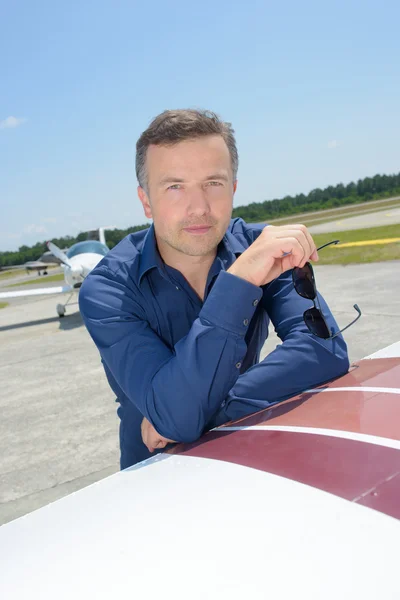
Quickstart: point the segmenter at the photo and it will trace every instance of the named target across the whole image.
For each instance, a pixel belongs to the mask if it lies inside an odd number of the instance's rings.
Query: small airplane
[[[24,262],[26,263],[12,265],[8,265],[5,267],[0,267],[0,272],[5,271],[20,270],[25,269],[29,275],[29,271],[36,271],[40,275],[48,275],[48,270],[50,266],[56,266],[60,264],[60,262],[50,251],[46,251],[38,260]]]
[[[5,271],[20,270],[25,269],[29,275],[29,271],[37,271],[38,275],[47,275],[47,271],[50,265],[48,261],[44,262],[41,258],[35,261],[28,261],[24,263],[20,264],[12,265],[7,265],[7,267],[1,267],[0,271]],[[60,264],[58,260],[53,260],[52,263],[55,264]],[[49,251],[45,254],[51,254]]]
[[[21,265],[25,268],[28,273],[31,271],[37,271],[38,275],[40,276],[41,274],[45,275],[49,274],[48,273],[49,264],[42,261],[42,260],[39,260],[35,261],[29,261]]]
[[[47,275],[47,273],[48,265],[39,260],[40,261],[29,261],[23,264],[24,267],[27,271],[29,274],[29,271],[37,271],[37,272],[39,276],[43,273],[43,275]]]
[[[77,304],[77,302],[70,302],[74,292],[78,291],[81,286],[84,279],[109,251],[105,238],[105,230],[115,228],[113,227],[102,227],[98,229],[98,240],[92,239],[75,243],[65,252],[52,242],[47,242],[47,246],[52,255],[59,261],[64,271],[65,285],[59,286],[18,291],[4,292],[0,292],[0,299],[45,295],[70,293],[70,295],[65,303],[58,303],[56,307],[57,313],[60,318],[65,316],[67,305]]]
[[[28,261],[22,265],[27,271],[29,274],[29,271],[37,271],[39,276],[42,274],[47,276],[49,267],[56,266],[60,265],[60,260],[49,250],[42,254],[42,255],[38,260],[34,261]],[[62,252],[66,252],[69,248],[65,248]],[[20,266],[16,267],[20,269]]]

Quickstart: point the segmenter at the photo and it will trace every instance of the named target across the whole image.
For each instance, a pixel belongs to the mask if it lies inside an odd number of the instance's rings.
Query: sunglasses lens
[[[315,335],[322,338],[327,339],[331,337],[330,332],[319,310],[315,308],[311,308],[304,312],[304,320],[309,330]]]
[[[305,298],[313,300],[316,296],[315,285],[313,270],[310,264],[306,263],[302,268],[297,267],[293,269],[293,282],[296,290],[298,294]]]

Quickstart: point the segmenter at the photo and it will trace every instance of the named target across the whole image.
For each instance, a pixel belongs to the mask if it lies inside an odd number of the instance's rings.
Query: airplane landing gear
[[[66,303],[64,304],[57,304],[56,308],[58,316],[61,318],[65,316],[66,310],[66,306],[70,304],[77,304],[77,302],[73,303],[70,303],[70,301],[73,295],[73,291],[68,298]]]
[[[59,303],[56,307],[57,313],[60,318],[64,317],[65,315],[66,310],[65,305],[63,305]]]

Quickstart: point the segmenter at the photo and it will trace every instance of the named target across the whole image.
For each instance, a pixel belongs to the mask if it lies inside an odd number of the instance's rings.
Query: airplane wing
[[[267,598],[309,600],[399,599],[400,479],[400,343],[353,364],[346,375],[260,412],[207,433],[195,443],[175,447],[0,527],[0,596],[7,600],[91,598],[101,599],[125,596],[169,600],[259,600]]]
[[[42,295],[61,294],[71,292],[75,289],[71,286],[56,286],[54,287],[44,288],[40,288],[27,290],[6,292],[0,292],[0,299],[14,298],[19,297],[38,296]]]

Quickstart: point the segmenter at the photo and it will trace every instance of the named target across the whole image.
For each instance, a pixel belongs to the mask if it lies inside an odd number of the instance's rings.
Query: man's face
[[[203,256],[214,252],[226,231],[231,217],[233,200],[236,184],[233,180],[229,151],[222,137],[216,135],[181,142],[172,146],[161,146],[151,145],[147,152],[147,176],[148,188],[147,193],[140,187],[138,191],[146,216],[153,219],[158,242],[187,255],[196,256]]]

